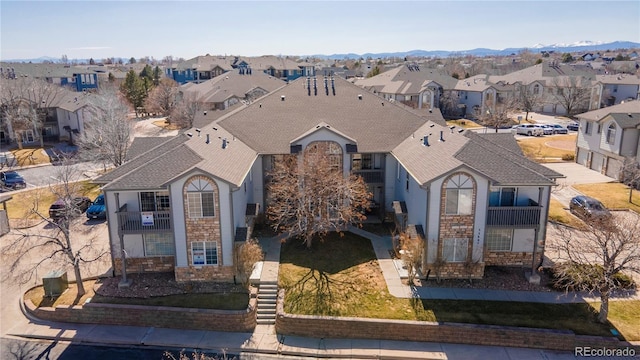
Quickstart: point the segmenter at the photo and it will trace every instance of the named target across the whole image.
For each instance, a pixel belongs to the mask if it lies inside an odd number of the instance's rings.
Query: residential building
[[[576,162],[584,166],[616,179],[620,179],[622,169],[626,158],[633,158],[640,159],[640,101],[634,100],[632,101],[625,101],[617,105],[591,111],[577,115],[580,125],[578,133],[576,148]]]
[[[2,62],[0,65],[0,77],[10,78],[14,78],[27,76],[42,79],[50,83],[57,84],[78,92],[89,91],[94,91],[98,89],[98,74],[94,71],[85,67],[60,64],[34,63],[10,63]]]
[[[232,63],[235,57],[219,56],[212,56],[208,54],[203,56],[198,56],[191,59],[167,66],[165,69],[165,75],[170,78],[181,84],[192,82],[199,83],[213,78],[233,69]]]
[[[387,219],[394,213],[405,221],[399,225],[408,231],[424,235],[426,242],[424,270],[446,277],[482,277],[486,265],[537,266],[543,253],[550,193],[559,174],[526,159],[510,134],[479,135],[448,127],[438,111],[419,116],[405,107],[394,104],[340,78],[309,78],[296,80],[247,105],[241,104],[215,121],[172,138],[134,140],[130,161],[97,179],[106,195],[111,249],[116,272],[121,272],[123,254],[128,272],[173,271],[178,281],[209,280],[229,281],[233,279],[234,245],[251,237],[255,217],[269,206],[269,173],[275,163],[287,155],[304,156],[306,150],[322,143],[345,174],[352,172],[362,176],[373,195],[371,218]]]
[[[593,110],[608,106],[617,105],[624,101],[640,99],[640,75],[618,74],[596,75],[596,79],[592,93],[590,109]]]

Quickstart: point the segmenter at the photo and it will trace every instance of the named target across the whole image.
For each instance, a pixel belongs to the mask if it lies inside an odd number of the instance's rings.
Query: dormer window
[[[615,143],[616,133],[616,127],[615,123],[611,122],[607,128],[606,137],[606,143],[609,144],[613,144]]]

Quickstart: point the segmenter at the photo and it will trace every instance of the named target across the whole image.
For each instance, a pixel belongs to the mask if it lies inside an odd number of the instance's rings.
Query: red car
[[[90,205],[92,201],[88,198],[83,196],[81,197],[76,197],[72,198],[68,207],[66,199],[58,199],[50,206],[49,211],[49,217],[54,220],[64,217],[67,210],[71,216],[77,216],[85,212]]]

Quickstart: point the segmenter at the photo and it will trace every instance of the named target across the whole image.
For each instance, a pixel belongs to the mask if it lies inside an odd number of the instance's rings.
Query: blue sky
[[[640,42],[640,1],[405,1],[233,1],[0,1],[0,58],[9,59],[67,55],[69,59],[78,58],[135,57],[152,56],[159,59],[167,55],[188,58],[208,53],[252,56],[265,54],[296,55],[408,51],[416,49],[431,50],[466,50],[476,48],[532,47],[536,44],[573,43],[584,40],[606,42],[619,40]]]

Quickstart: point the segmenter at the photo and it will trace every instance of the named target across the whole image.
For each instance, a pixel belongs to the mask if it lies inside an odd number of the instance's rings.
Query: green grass
[[[194,293],[190,294],[171,295],[147,298],[124,298],[104,297],[96,294],[91,300],[92,303],[125,304],[130,305],[157,306],[207,309],[230,310],[243,310],[247,308],[249,297],[248,293]]]
[[[611,324],[601,324],[596,321],[596,313],[590,305],[585,303],[571,304],[551,304],[455,300],[414,300],[394,297],[389,294],[370,241],[350,233],[346,233],[343,237],[331,233],[323,242],[316,240],[311,248],[307,249],[299,240],[291,239],[282,246],[279,285],[286,290],[284,308],[287,313],[297,314],[428,321],[453,322],[523,327],[571,330],[579,334],[606,336],[610,335]],[[610,318],[625,317],[618,323],[625,324],[627,330],[638,326],[638,320],[631,315],[619,314],[620,309],[611,306]],[[634,335],[621,326],[618,330],[628,339],[634,339]]]
[[[619,183],[596,183],[594,184],[583,184],[573,185],[574,188],[584,194],[595,198],[601,201],[608,209],[629,209],[638,213],[640,213],[640,191],[634,190],[633,192],[632,203],[629,202],[629,189],[626,185]]]
[[[624,337],[627,341],[640,341],[640,301],[634,301],[619,301],[609,302],[609,320],[614,326]],[[600,303],[591,304],[595,309],[599,309]]]
[[[159,306],[190,308],[228,310],[245,310],[248,306],[249,294],[232,292],[228,293],[197,293],[163,296],[147,298],[124,298],[106,297],[96,294],[93,289],[96,280],[87,280],[83,282],[86,291],[85,295],[79,298],[77,296],[77,288],[75,283],[70,283],[68,290],[58,297],[54,298],[45,297],[43,287],[39,286],[32,289],[25,294],[25,298],[31,300],[36,307],[55,307],[61,305],[82,305],[88,298],[93,303],[124,304],[130,305]]]

